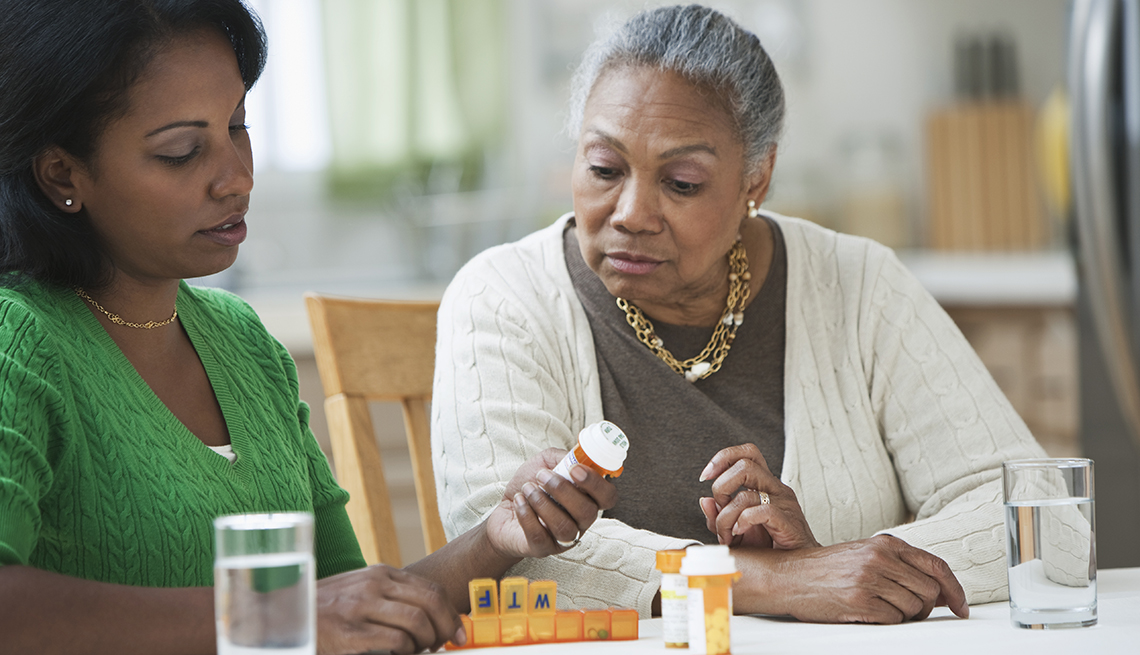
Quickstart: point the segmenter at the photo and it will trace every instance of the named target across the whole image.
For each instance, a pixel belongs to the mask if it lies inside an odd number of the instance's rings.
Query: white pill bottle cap
[[[625,434],[614,424],[605,420],[588,426],[579,433],[579,442],[588,457],[599,466],[609,471],[619,471],[622,467],[628,453],[629,441]]]
[[[686,555],[682,560],[680,574],[686,576],[708,576],[731,575],[736,574],[735,559],[731,554],[728,546],[722,545],[714,545],[710,546],[691,546],[686,549]]]

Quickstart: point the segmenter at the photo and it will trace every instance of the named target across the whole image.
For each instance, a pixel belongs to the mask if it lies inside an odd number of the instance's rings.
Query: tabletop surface
[[[731,625],[733,655],[829,654],[855,655],[928,654],[981,655],[988,653],[1008,655],[1027,655],[1140,654],[1140,568],[1101,570],[1098,574],[1098,625],[1087,628],[1046,631],[1028,630],[1011,627],[1008,602],[974,606],[968,619],[958,619],[945,608],[936,608],[930,617],[923,621],[890,626],[809,624],[783,618],[734,616]],[[667,649],[663,646],[661,619],[640,621],[640,639],[636,641],[588,642],[589,649],[598,653],[668,653],[680,655],[688,651],[681,649]],[[563,643],[456,651],[474,655],[511,653],[518,655],[566,654],[583,652],[584,643]]]

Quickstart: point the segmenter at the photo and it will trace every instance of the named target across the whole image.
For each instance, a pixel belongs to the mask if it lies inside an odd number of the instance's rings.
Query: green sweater
[[[212,584],[213,544],[212,519],[223,514],[280,511],[311,511],[315,517],[315,552],[319,578],[365,566],[344,508],[348,494],[334,482],[327,462],[308,427],[309,409],[299,398],[296,368],[283,346],[271,337],[250,307],[227,292],[190,287],[183,282],[177,300],[178,316],[203,364],[224,415],[237,459],[233,464],[201,443],[158,399],[86,306],[72,291],[30,284],[0,289],[0,565],[22,564],[90,580],[153,587],[207,586]]]

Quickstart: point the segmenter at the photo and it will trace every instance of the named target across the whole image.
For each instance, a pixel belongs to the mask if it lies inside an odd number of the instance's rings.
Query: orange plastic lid
[[[663,573],[670,573],[674,574],[679,573],[682,560],[687,553],[683,550],[663,550],[656,553],[656,568]]]

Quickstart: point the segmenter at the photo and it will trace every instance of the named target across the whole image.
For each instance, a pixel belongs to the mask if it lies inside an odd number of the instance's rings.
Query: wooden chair
[[[311,324],[316,361],[326,397],[325,406],[338,483],[351,493],[346,509],[367,562],[402,566],[390,498],[368,406],[369,401],[399,401],[402,405],[426,552],[431,553],[447,543],[437,505],[430,447],[430,431],[426,405],[431,398],[438,302],[401,302],[331,297],[307,292],[305,299]]]

